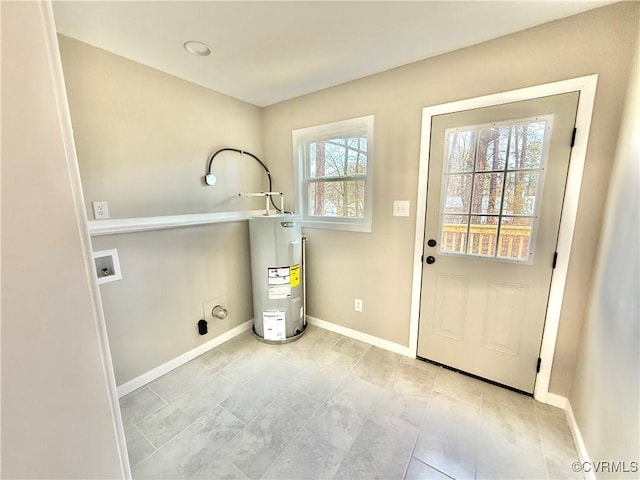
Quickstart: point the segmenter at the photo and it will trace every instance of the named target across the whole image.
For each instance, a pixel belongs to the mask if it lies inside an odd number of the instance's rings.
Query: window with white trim
[[[371,232],[372,214],[373,131],[374,120],[372,115],[358,118],[296,130],[292,131],[297,211],[301,214],[303,227],[324,228]]]

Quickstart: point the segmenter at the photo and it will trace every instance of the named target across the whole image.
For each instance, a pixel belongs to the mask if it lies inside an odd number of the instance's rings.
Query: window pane
[[[479,136],[478,147],[478,151],[475,169],[477,171],[500,170],[504,170],[506,161],[508,140],[510,127],[492,127],[481,130]]]
[[[498,244],[498,257],[522,260],[528,260],[530,251],[530,245],[531,233],[533,222],[533,218],[513,217],[503,217],[501,220],[500,234]]]
[[[366,174],[367,164],[367,139],[366,135],[359,136],[339,137],[326,140],[310,142],[308,146],[309,158],[309,178],[341,177],[362,174]]]
[[[475,175],[473,190],[472,207],[472,213],[483,214],[499,214],[501,204],[504,173],[481,173]]]
[[[318,160],[317,158],[318,154],[317,150],[318,144],[314,142],[307,144],[308,171],[309,170],[308,176],[312,178],[317,177],[317,164]]]
[[[469,248],[467,253],[474,255],[495,256],[495,250],[497,241],[499,217],[476,216],[472,216],[471,221],[469,235]]]
[[[506,180],[505,189],[503,214],[508,215],[533,215],[535,211],[535,206],[539,175],[539,172],[508,172]]]
[[[440,243],[440,252],[448,252],[465,253],[466,245],[468,216],[464,215],[444,215]]]
[[[539,169],[542,165],[542,157],[544,138],[546,125],[546,121],[536,121],[513,125],[508,167],[510,170],[527,169]]]
[[[473,170],[475,155],[477,133],[474,129],[467,131],[450,131],[447,135],[447,148],[446,153],[447,165],[446,170],[448,173],[469,172]]]
[[[310,182],[308,191],[309,195],[308,203],[309,207],[308,215],[315,216],[342,217],[349,218],[364,218],[364,204],[365,180],[352,181]]]
[[[471,192],[472,176],[471,174],[454,174],[445,176],[445,193],[443,211],[445,213],[469,213]]]

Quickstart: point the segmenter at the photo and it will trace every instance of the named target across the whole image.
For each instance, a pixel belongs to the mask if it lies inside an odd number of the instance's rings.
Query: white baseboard
[[[591,461],[587,451],[585,443],[575,417],[570,401],[566,397],[556,394],[547,391],[543,396],[536,396],[536,400],[546,404],[560,408],[564,410],[566,419],[571,432],[575,447],[579,457],[580,462],[584,465],[586,463],[591,464]],[[593,469],[587,471],[583,471],[586,480],[597,480]]]
[[[535,399],[543,403],[565,410],[568,402],[567,398],[560,395],[549,392],[547,392],[542,396],[535,396]]]
[[[583,465],[586,463],[591,464],[591,460],[589,455],[582,435],[578,425],[571,405],[568,399],[566,399],[565,413],[577,451],[580,461]],[[585,478],[588,480],[596,480],[594,469],[589,469],[589,471],[584,471]]]
[[[186,363],[251,328],[253,324],[253,319],[250,320],[199,346],[178,356],[159,366],[117,387],[117,392],[119,398],[149,383],[163,375]],[[378,347],[402,355],[411,357],[410,349],[401,345],[329,322],[309,316],[307,316],[307,320],[311,324]]]
[[[117,387],[117,392],[119,398],[149,383],[163,375],[229,340],[247,330],[251,328],[253,324],[253,318],[211,340],[196,347],[141,375]]]
[[[411,357],[410,348],[373,336],[326,321],[307,315],[307,319],[308,323],[343,335],[375,346],[405,356]]]

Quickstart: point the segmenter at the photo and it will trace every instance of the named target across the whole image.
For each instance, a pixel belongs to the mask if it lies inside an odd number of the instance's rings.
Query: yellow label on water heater
[[[290,285],[292,288],[300,285],[300,265],[298,264],[299,265],[294,265],[290,267]]]

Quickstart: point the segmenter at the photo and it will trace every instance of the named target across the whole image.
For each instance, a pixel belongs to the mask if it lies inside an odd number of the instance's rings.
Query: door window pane
[[[533,121],[514,125],[512,129],[509,158],[509,170],[530,169],[540,169],[542,165],[542,159],[545,131],[547,125],[547,121]]]
[[[472,207],[471,213],[482,214],[499,214],[502,200],[502,191],[503,187],[504,173],[480,173],[475,175],[473,190]]]
[[[534,215],[539,176],[539,172],[530,171],[524,172],[511,172],[507,173],[505,188],[503,215]]]
[[[472,216],[469,233],[469,248],[467,253],[473,255],[488,256],[495,257],[495,250],[497,241],[499,217],[477,216]]]
[[[469,213],[472,179],[472,174],[453,174],[446,177],[446,193],[444,199],[444,204],[443,213]]]
[[[461,131],[456,130],[448,132],[446,139],[447,140],[446,159],[446,172],[451,173],[468,172],[473,171],[475,157],[477,132],[475,130]]]
[[[497,256],[501,258],[515,259],[524,261],[528,260],[530,252],[530,245],[533,222],[533,218],[521,217],[502,217],[501,222],[500,234],[498,241],[498,251]]]
[[[468,228],[468,216],[464,215],[443,215],[442,230],[440,244],[440,251],[452,253],[465,253]]]
[[[476,171],[487,171],[504,170],[508,151],[509,132],[511,128],[507,127],[492,127],[480,130],[479,137],[477,158],[475,168]]]

